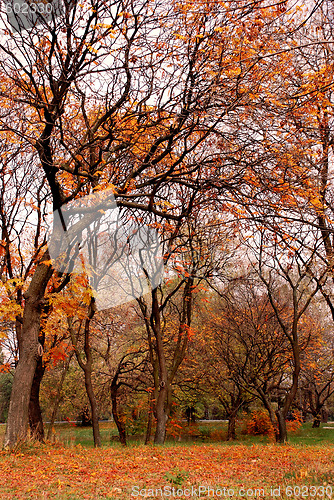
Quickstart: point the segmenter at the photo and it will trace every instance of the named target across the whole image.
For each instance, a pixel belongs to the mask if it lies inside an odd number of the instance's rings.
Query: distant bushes
[[[246,433],[250,435],[264,435],[274,439],[275,435],[275,428],[272,423],[266,410],[262,409],[253,411],[251,415],[246,424]],[[299,411],[296,410],[292,412],[292,419],[287,422],[287,432],[292,433],[297,432],[300,428],[302,424],[302,419],[301,415]]]

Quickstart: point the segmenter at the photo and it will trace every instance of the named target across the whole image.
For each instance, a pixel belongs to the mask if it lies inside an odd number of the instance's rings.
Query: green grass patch
[[[244,425],[239,425],[237,429],[237,440],[230,442],[225,441],[227,433],[227,422],[200,422],[189,426],[184,424],[182,431],[177,435],[167,435],[166,446],[177,445],[186,446],[194,444],[207,443],[215,443],[224,442],[226,445],[231,446],[242,444],[247,446],[258,445],[270,445],[273,441],[269,437],[259,435],[255,436],[244,434]],[[288,438],[289,443],[296,445],[325,446],[330,445],[334,445],[334,423],[322,424],[320,428],[312,428],[312,422],[307,422],[302,425],[301,429],[294,433],[289,433]],[[78,445],[89,448],[93,447],[92,427],[84,427],[67,423],[55,424],[55,441],[60,443],[67,447],[74,447]],[[102,443],[102,447],[119,446],[117,429],[114,423],[110,422],[100,422],[100,428]],[[139,435],[133,435],[128,437],[128,442],[133,446],[140,446],[143,442],[145,436]],[[5,425],[0,425],[0,440],[3,441],[5,430]]]

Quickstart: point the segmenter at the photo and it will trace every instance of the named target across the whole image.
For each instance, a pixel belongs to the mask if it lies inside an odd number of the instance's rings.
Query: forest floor
[[[263,498],[267,499],[282,498],[334,498],[334,446],[266,445],[242,445],[228,446],[220,444],[177,445],[158,447],[140,445],[123,448],[117,446],[99,449],[85,448],[80,445],[71,447],[55,444],[51,445],[32,445],[14,453],[0,452],[0,499],[54,499],[63,500],[101,499],[118,500],[140,498]]]
[[[262,437],[242,436],[243,441],[231,445],[225,442],[202,442],[194,443],[170,442],[161,447],[145,446],[131,442],[127,448],[123,448],[117,443],[106,443],[101,450],[75,443],[78,438],[85,442],[86,433],[92,430],[62,426],[63,442],[48,443],[44,445],[29,443],[11,452],[0,452],[0,499],[37,499],[80,500],[84,499],[101,500],[145,499],[230,498],[260,498],[271,499],[334,498],[334,428],[311,429],[308,423],[290,439],[299,439],[299,444],[277,445]],[[112,426],[105,423],[102,427],[102,435],[112,431]],[[208,439],[217,439],[219,429],[215,427]],[[75,440],[68,439],[76,432]]]

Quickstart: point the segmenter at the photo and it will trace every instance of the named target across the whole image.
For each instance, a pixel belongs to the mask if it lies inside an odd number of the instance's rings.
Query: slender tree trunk
[[[148,418],[145,440],[145,445],[149,444],[151,440],[151,438],[153,422],[154,402],[153,404],[153,392],[151,392],[149,396]]]
[[[91,369],[87,368],[84,370],[85,378],[85,384],[87,395],[89,399],[91,409],[92,421],[93,434],[94,444],[95,447],[101,447],[101,440],[99,427],[98,412],[98,407],[96,397],[93,389],[91,373]]]
[[[267,411],[272,425],[274,429],[276,442],[279,442],[279,430],[277,424],[278,420],[273,408],[270,400],[262,389],[258,388],[258,391],[265,408]]]
[[[148,322],[147,307],[143,300],[138,300],[145,320],[150,349],[150,360],[152,364],[156,395],[155,410],[156,424],[156,428],[154,440],[154,444],[163,444],[166,437],[166,425],[168,420],[171,403],[171,387],[176,373],[181,363],[184,358],[188,342],[189,333],[189,329],[191,321],[193,284],[193,278],[190,277],[186,283],[183,295],[183,306],[177,341],[174,352],[172,363],[169,372],[166,361],[164,343],[161,328],[161,310],[160,308],[157,289],[152,290],[151,294],[152,300],[150,320]],[[152,339],[151,330],[154,334],[155,342]],[[152,355],[154,350],[156,356]]]
[[[124,422],[124,420],[120,417],[118,408],[117,395],[117,387],[112,387],[111,391],[112,411],[113,417],[117,427],[120,441],[123,446],[127,446],[126,435],[126,430]]]
[[[150,410],[149,409],[148,415],[148,419],[146,431],[145,440],[145,445],[147,445],[150,443],[151,439],[152,430],[153,422],[153,412]]]
[[[65,379],[74,351],[72,351],[69,355],[66,360],[65,366],[63,371],[61,377],[57,390],[57,393],[50,421],[48,428],[47,435],[47,440],[51,440],[53,430],[59,406],[62,396],[62,389]]]
[[[46,286],[52,274],[52,268],[40,263],[37,267],[25,296],[25,305],[23,314],[20,344],[19,361],[15,371],[14,376],[5,435],[4,444],[4,448],[11,449],[21,441],[26,441],[29,419],[29,404],[32,385],[37,362],[39,355],[39,344],[38,340],[40,331],[40,323],[42,308],[42,302]],[[49,259],[48,252],[41,259]]]
[[[320,400],[319,396],[314,389],[310,388],[309,391],[309,401],[311,412],[313,417],[313,421],[312,428],[319,428],[321,423],[322,418],[321,420],[322,404],[321,405]]]
[[[293,378],[293,382],[291,387],[284,399],[283,408],[279,407],[276,413],[277,420],[278,424],[278,442],[283,443],[287,442],[287,432],[286,417],[293,401],[296,395],[298,388],[299,375],[301,367],[300,366],[300,355],[298,339],[297,330],[297,322],[296,318],[294,322],[293,333],[293,339],[294,339],[292,347],[293,347],[294,363]]]
[[[308,409],[307,400],[308,394],[304,389],[302,392],[302,421],[305,423],[307,420]]]
[[[44,442],[44,428],[41,409],[40,406],[40,386],[45,370],[45,366],[44,368],[42,359],[41,355],[38,359],[34,376],[31,390],[29,406],[29,419],[30,431],[33,438],[39,441]]]
[[[94,447],[101,447],[101,439],[99,427],[98,412],[98,407],[96,398],[93,387],[92,380],[92,354],[90,344],[90,328],[91,320],[95,313],[95,302],[93,297],[91,301],[88,318],[86,319],[85,326],[85,337],[84,348],[86,359],[86,363],[84,364],[85,384],[86,390],[89,400],[91,408],[93,433]]]
[[[83,361],[81,354],[78,349],[71,318],[68,318],[69,329],[77,360],[84,373],[85,379],[85,386],[91,409],[92,422],[94,445],[96,447],[101,447],[101,441],[98,416],[98,406],[92,383],[92,363],[93,365],[92,353],[90,345],[90,324],[95,312],[95,302],[92,296],[88,312],[88,316],[86,319],[84,329],[84,353],[85,351],[86,362]]]

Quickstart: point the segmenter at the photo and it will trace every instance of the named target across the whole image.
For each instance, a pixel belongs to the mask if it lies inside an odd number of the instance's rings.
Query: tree
[[[152,290],[151,295],[151,303],[147,303],[144,297],[140,297],[138,301],[146,328],[155,389],[155,398],[154,411],[156,418],[156,429],[154,441],[157,444],[164,444],[166,433],[166,426],[171,407],[171,398],[172,384],[176,373],[185,355],[190,329],[192,314],[192,295],[194,292],[194,279],[191,269],[188,277],[177,280],[173,287],[164,294],[161,288]],[[179,314],[179,320],[175,331],[172,326],[171,337],[177,336],[172,349],[171,358],[168,365],[166,353],[166,343],[164,340],[164,336],[168,335],[167,330],[162,323],[170,301],[179,290],[182,290],[182,295]]]
[[[94,447],[101,447],[101,439],[99,427],[99,421],[98,404],[92,382],[92,369],[93,362],[91,345],[90,340],[90,329],[91,321],[95,313],[95,303],[94,298],[90,298],[86,319],[80,321],[76,333],[74,327],[74,323],[71,316],[68,319],[68,325],[74,350],[79,366],[83,370],[85,378],[85,386],[90,405],[91,411],[94,442]],[[83,325],[84,339],[84,344],[85,362],[78,347],[78,341],[81,331]]]
[[[283,443],[287,440],[286,417],[297,392],[301,366],[301,353],[302,347],[301,324],[309,306],[319,289],[318,285],[314,283],[308,272],[308,263],[312,262],[312,253],[304,266],[298,259],[299,253],[297,247],[293,253],[286,245],[284,240],[279,240],[277,234],[272,235],[262,232],[258,255],[258,270],[260,278],[266,288],[271,306],[279,324],[280,328],[290,345],[292,362],[292,378],[289,383],[282,398],[278,403],[276,414],[279,432],[278,441]],[[287,298],[283,308],[282,306],[278,282],[281,281],[285,286],[285,294]]]
[[[194,334],[192,327],[193,310],[197,300],[197,295],[201,293],[204,284],[219,269],[224,268],[229,260],[229,254],[223,229],[211,213],[207,213],[204,206],[195,211],[194,219],[189,218],[183,225],[170,226],[169,233],[164,232],[165,246],[163,250],[164,260],[169,279],[165,284],[158,287],[151,292],[150,302],[145,296],[139,298],[138,301],[147,332],[148,341],[154,384],[154,413],[157,420],[154,442],[161,445],[164,441],[166,434],[166,424],[171,411],[173,386],[175,378],[186,355],[189,341]]]
[[[334,392],[334,370],[332,358],[333,358],[333,344],[330,331],[326,331],[326,329],[320,322],[313,319],[314,327],[314,333],[306,352],[302,356],[301,385],[301,392],[305,396],[308,403],[308,408],[313,417],[313,428],[319,427],[326,404]]]
[[[254,275],[246,275],[238,277],[231,277],[224,288],[220,289],[220,298],[216,301],[209,328],[207,333],[204,337],[207,354],[207,359],[214,359],[209,375],[211,382],[222,403],[226,408],[229,420],[228,439],[235,439],[235,422],[238,410],[243,406],[256,398],[261,400],[268,412],[272,422],[275,427],[276,418],[272,408],[272,402],[286,380],[290,370],[289,364],[290,356],[288,343],[281,329],[275,314],[271,308],[270,301],[265,289]]]
[[[1,164],[0,199],[1,236],[0,259],[0,274],[2,285],[1,295],[2,325],[6,322],[9,327],[7,335],[7,346],[12,353],[12,359],[8,360],[13,368],[17,365],[22,346],[22,312],[24,304],[24,294],[44,242],[44,233],[46,209],[46,179],[28,162],[32,160],[33,154],[30,145],[24,146],[20,141],[14,142],[14,136],[3,134],[3,144],[0,159]],[[44,435],[39,404],[39,388],[44,369],[41,356],[39,355],[30,394],[29,409],[29,420],[31,433],[42,440]],[[39,330],[39,345],[43,344],[43,334]],[[25,233],[25,237],[20,236]]]

